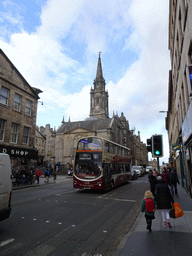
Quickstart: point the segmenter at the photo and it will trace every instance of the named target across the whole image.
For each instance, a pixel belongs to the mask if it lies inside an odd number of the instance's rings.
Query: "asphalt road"
[[[140,211],[141,201],[145,190],[149,188],[149,184],[147,180],[147,176],[145,176],[116,188],[112,191],[105,192],[88,190],[77,190],[72,187],[72,179],[65,179],[59,180],[56,184],[52,184],[13,191],[12,200],[12,212],[10,218],[0,223],[0,255],[20,256],[24,255],[29,256],[44,256],[48,255],[53,256],[76,256],[96,256],[112,255],[116,249],[124,235],[129,231]]]

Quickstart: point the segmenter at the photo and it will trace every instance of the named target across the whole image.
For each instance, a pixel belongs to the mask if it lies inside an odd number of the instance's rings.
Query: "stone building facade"
[[[53,167],[55,163],[55,147],[56,139],[55,141],[56,136],[56,132],[55,129],[51,128],[49,123],[45,127],[41,126],[40,129],[38,126],[38,130],[41,135],[45,138],[44,153],[44,155],[43,162],[48,163],[50,163]]]
[[[170,0],[169,25],[169,45],[171,65],[171,69],[169,73],[168,105],[168,108],[166,120],[166,128],[168,131],[170,154],[170,161],[173,167],[177,169],[177,171],[181,176],[182,185],[192,194],[192,121],[192,56],[192,1],[188,0]]]
[[[72,165],[74,160],[75,151],[77,144],[78,139],[88,136],[96,136],[104,138],[115,142],[122,145],[126,146],[130,149],[130,153],[132,157],[132,165],[147,165],[148,161],[148,153],[145,145],[140,139],[140,132],[137,137],[129,128],[129,123],[122,112],[120,116],[113,114],[113,118],[109,118],[108,109],[108,93],[105,89],[105,81],[103,77],[102,67],[101,63],[101,59],[99,55],[97,68],[96,77],[94,81],[94,87],[90,92],[90,117],[83,121],[74,122],[70,122],[70,118],[68,122],[63,121],[55,133],[50,127],[46,129],[50,130],[48,136],[46,132],[42,132],[46,137],[46,149],[48,142],[47,138],[50,137],[52,148],[52,158],[45,153],[45,161],[49,161],[53,164],[59,163],[65,167],[68,167]],[[42,126],[41,131],[44,130]]]
[[[34,148],[35,133],[36,127],[37,104],[39,98],[38,94],[43,91],[38,89],[31,87],[1,49],[0,50],[0,152],[4,152],[9,154],[11,158],[12,166],[21,166],[21,165],[29,167],[30,161],[37,158],[37,152]]]
[[[38,159],[37,164],[39,165],[43,165],[44,158],[45,154],[46,141],[46,137],[40,132],[40,130],[38,126],[36,126],[35,137],[35,145],[34,143],[35,148],[38,152]]]

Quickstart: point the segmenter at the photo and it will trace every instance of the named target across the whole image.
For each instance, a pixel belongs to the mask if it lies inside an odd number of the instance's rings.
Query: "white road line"
[[[55,194],[58,196],[61,196],[65,194],[73,193],[74,191],[75,190],[71,191]]]
[[[132,202],[138,202],[136,200],[122,199],[116,199],[114,200],[119,201]]]
[[[2,247],[14,241],[16,239],[12,238],[10,239],[9,239],[0,243],[0,247]]]
[[[136,200],[126,199],[116,199],[118,198],[114,199],[116,198],[111,198],[109,197],[105,198],[95,197],[95,198],[109,200],[114,200],[118,201],[131,202],[138,202]]]

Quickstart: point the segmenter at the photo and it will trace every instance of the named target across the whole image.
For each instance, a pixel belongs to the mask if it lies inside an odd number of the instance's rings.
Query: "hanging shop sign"
[[[181,146],[180,144],[174,144],[176,145],[172,145],[172,150],[176,151],[179,150],[180,150]]]
[[[186,115],[182,126],[182,136],[183,142],[184,144],[188,144],[188,141],[189,143],[191,136],[192,138],[192,100],[190,104]]]
[[[38,157],[38,152],[39,151],[30,149],[14,147],[8,146],[4,146],[0,145],[0,153],[5,153],[9,155],[11,156],[9,157],[16,157],[14,158],[18,157],[28,159],[37,159]]]

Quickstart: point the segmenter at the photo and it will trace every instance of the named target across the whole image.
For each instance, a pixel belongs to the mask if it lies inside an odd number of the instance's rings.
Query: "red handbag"
[[[177,218],[183,216],[184,214],[179,204],[180,203],[173,203],[173,205],[175,212],[175,218]]]

